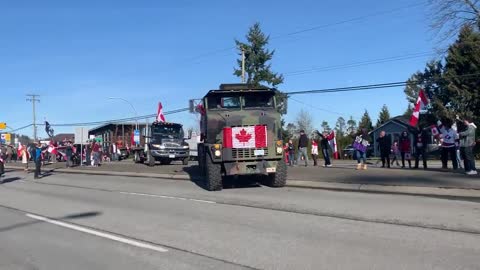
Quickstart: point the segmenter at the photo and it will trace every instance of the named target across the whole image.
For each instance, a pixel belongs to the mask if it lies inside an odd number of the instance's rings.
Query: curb
[[[285,186],[298,188],[319,189],[327,190],[375,193],[393,194],[416,195],[428,196],[447,197],[457,197],[480,198],[480,189],[475,189],[449,188],[445,187],[432,187],[410,186],[391,186],[385,185],[363,184],[340,183],[326,182],[319,182],[295,180],[288,180],[287,185]]]
[[[290,179],[285,186],[287,187],[311,189],[317,189],[339,191],[393,194],[428,196],[445,197],[457,197],[480,198],[480,189],[464,188],[434,187],[387,185],[363,184],[328,182],[320,182]],[[146,173],[125,172],[103,171],[96,171],[67,169],[53,169],[45,171],[69,174],[100,175],[105,176],[139,177],[144,178],[175,180],[186,181],[195,180],[199,180],[199,178],[190,179],[190,175]],[[9,167],[6,169],[19,170],[24,170],[20,167]]]

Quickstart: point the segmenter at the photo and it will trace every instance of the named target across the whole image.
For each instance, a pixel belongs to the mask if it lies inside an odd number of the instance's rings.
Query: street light
[[[135,114],[136,119],[135,120],[136,124],[136,128],[137,130],[139,129],[138,120],[138,114],[132,103],[127,100],[123,98],[117,97],[108,97],[108,99],[116,99],[121,100],[129,104],[133,110]]]

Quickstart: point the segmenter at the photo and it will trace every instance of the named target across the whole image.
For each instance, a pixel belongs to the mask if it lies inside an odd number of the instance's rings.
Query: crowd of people
[[[464,169],[466,174],[471,175],[477,175],[475,163],[474,149],[476,142],[475,136],[477,127],[468,119],[461,120],[457,117],[456,122],[447,120],[443,123],[439,121],[435,127],[430,126],[423,128],[418,128],[415,132],[403,131],[398,138],[392,140],[391,134],[387,134],[384,130],[380,131],[378,138],[376,138],[376,143],[380,158],[377,164],[381,162],[381,168],[390,168],[395,164],[402,168],[407,168],[419,169],[421,164],[425,170],[428,167],[429,144],[433,135],[439,143],[440,154],[442,165],[442,169],[448,169],[449,160],[451,160],[453,170]],[[304,130],[301,130],[298,138],[298,142],[296,146],[291,139],[284,145],[286,163],[291,166],[303,164],[308,167],[309,155],[307,150],[310,142],[311,148],[310,156],[313,160],[313,166],[318,166],[318,162],[319,152],[321,152],[324,162],[324,167],[331,167],[330,148],[330,134],[326,132],[322,133],[315,131],[310,141]],[[356,170],[367,170],[367,151],[372,143],[371,135],[365,129],[361,129],[356,135],[353,141],[352,146],[355,152],[353,156],[356,157],[357,164]]]

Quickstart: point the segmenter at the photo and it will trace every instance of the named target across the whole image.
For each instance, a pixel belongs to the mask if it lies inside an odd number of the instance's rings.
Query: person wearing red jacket
[[[411,145],[410,138],[407,131],[403,131],[400,138],[400,142],[399,146],[401,154],[402,162],[402,168],[405,168],[405,159],[407,159],[409,166],[410,169],[411,167]]]

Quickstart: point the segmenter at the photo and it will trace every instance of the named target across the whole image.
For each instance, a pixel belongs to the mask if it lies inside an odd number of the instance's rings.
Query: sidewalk
[[[466,176],[461,169],[457,172],[439,170],[440,162],[431,162],[432,169],[426,170],[401,169],[397,167],[389,169],[379,168],[371,165],[367,171],[356,171],[354,161],[335,161],[333,168],[315,167],[289,167],[287,186],[292,187],[352,191],[411,194],[419,195],[440,196],[471,197],[480,198],[480,175],[474,176]],[[57,163],[44,166],[41,170],[62,173],[76,173],[81,174],[140,177],[180,180],[197,180],[201,179],[200,173],[195,161],[188,166],[178,165],[158,165],[152,168],[142,164],[135,164],[130,161],[104,163],[101,167],[83,167],[65,168],[65,163]],[[23,169],[22,163],[8,163],[6,169]]]

